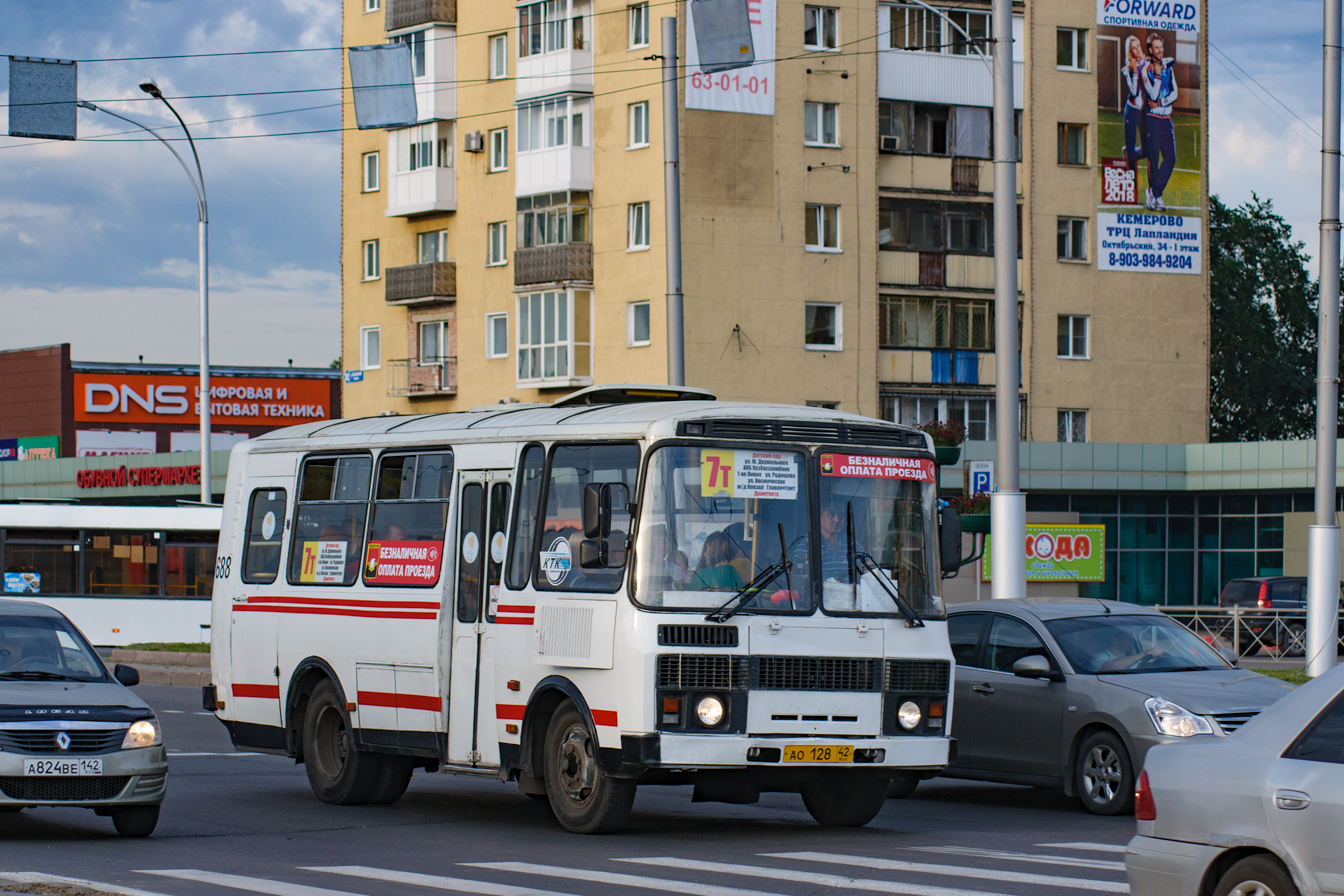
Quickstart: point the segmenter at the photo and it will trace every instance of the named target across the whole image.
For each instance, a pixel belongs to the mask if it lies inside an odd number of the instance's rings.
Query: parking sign
[[[966,464],[968,479],[968,494],[983,493],[992,493],[994,489],[994,474],[992,461],[970,461]]]

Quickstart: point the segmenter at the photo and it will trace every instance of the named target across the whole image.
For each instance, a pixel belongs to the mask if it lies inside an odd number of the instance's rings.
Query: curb
[[[122,663],[132,666],[139,672],[141,684],[176,686],[199,688],[211,684],[210,653],[129,650],[115,647],[105,659],[109,667]]]
[[[110,661],[114,663],[141,664],[148,666],[165,666],[210,667],[210,653],[127,650],[118,648],[111,651]]]
[[[209,669],[162,667],[147,666],[145,667],[136,667],[140,675],[140,684],[193,687],[198,688],[211,684],[211,674]]]

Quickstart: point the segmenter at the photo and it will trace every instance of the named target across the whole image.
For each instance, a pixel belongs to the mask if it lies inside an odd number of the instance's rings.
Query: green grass
[[[149,651],[182,652],[197,653],[210,653],[210,642],[144,642],[129,645],[123,649]]]
[[[1247,671],[1252,671],[1297,685],[1301,685],[1306,683],[1311,680],[1306,674],[1304,669],[1247,669]]]
[[[1190,214],[1202,214],[1199,169],[1202,163],[1200,145],[1202,137],[1198,114],[1176,113],[1172,118],[1175,131],[1176,167],[1164,193],[1164,200],[1169,209]],[[1124,156],[1124,131],[1122,113],[1102,109],[1098,111],[1098,158],[1119,158]],[[1147,184],[1147,162],[1141,159],[1137,166],[1136,194],[1140,201],[1138,208],[1142,208],[1142,200]],[[1099,202],[1101,194],[1100,168],[1097,197]],[[1119,211],[1128,207],[1114,206],[1106,209]]]

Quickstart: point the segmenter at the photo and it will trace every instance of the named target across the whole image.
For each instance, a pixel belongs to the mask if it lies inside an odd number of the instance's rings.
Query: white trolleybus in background
[[[203,695],[241,749],[280,752],[303,761],[316,796],[332,804],[388,803],[401,797],[415,768],[496,776],[549,803],[561,825],[574,832],[609,831],[624,823],[639,784],[694,784],[694,799],[753,803],[763,791],[800,792],[810,814],[825,825],[864,825],[878,813],[891,779],[935,773],[948,763],[952,659],[939,587],[942,570],[957,563],[960,518],[947,511],[941,543],[932,444],[922,432],[859,416],[799,407],[718,402],[701,390],[597,385],[549,405],[503,405],[463,413],[330,421],[274,431],[234,447],[230,463],[213,605],[212,682]]]
[[[221,514],[218,506],[125,506],[35,502],[31,503],[0,503],[0,567],[3,571],[3,598],[28,599],[52,606],[70,618],[96,646],[114,646],[150,642],[208,642],[210,638],[211,598]]]

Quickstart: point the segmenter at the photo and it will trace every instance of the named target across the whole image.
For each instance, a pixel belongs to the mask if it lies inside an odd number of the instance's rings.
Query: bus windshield
[[[920,616],[943,617],[943,607],[935,585],[941,580],[936,563],[936,466],[932,459],[884,454],[823,451],[818,455],[820,497],[818,541],[823,610],[830,613],[855,613],[893,615],[899,613],[892,591]]]
[[[807,491],[806,456],[797,450],[698,446],[662,446],[653,450],[647,468],[636,549],[637,577],[634,599],[646,607],[696,610],[717,608],[786,555],[795,559],[788,569],[778,565],[761,585],[761,593],[741,609],[745,612],[812,612],[808,561],[810,551]]]

